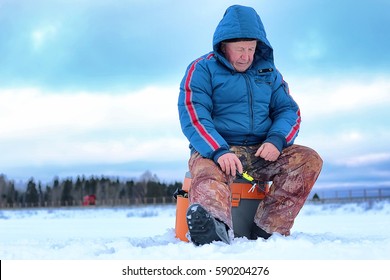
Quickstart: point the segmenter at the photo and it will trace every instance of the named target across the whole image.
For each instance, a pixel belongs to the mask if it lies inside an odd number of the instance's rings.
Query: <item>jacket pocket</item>
[[[257,72],[257,74],[254,79],[256,84],[263,84],[272,85],[273,77],[273,69],[271,68],[267,68],[265,69],[259,69]]]

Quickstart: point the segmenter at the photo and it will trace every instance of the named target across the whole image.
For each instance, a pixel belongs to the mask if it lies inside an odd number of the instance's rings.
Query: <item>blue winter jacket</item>
[[[178,104],[179,114],[182,130],[189,141],[192,151],[197,151],[203,156],[216,162],[220,156],[228,152],[231,145],[246,146],[269,142],[275,145],[280,151],[284,148],[292,144],[298,133],[301,119],[298,106],[289,94],[288,85],[274,66],[273,50],[268,40],[261,20],[255,10],[249,7],[234,5],[227,9],[214,34],[213,41],[213,51],[193,61],[188,67],[181,83]],[[257,47],[252,66],[245,72],[237,72],[220,51],[220,45],[222,41],[235,38],[252,38],[258,40]]]

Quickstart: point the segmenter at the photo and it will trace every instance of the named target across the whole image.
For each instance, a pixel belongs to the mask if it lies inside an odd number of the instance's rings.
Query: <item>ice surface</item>
[[[183,242],[175,238],[175,205],[122,208],[81,208],[0,210],[0,259],[87,259],[91,260],[102,259],[162,259],[270,259],[282,260],[295,259],[390,259],[390,203],[382,201],[374,203],[305,205],[295,222],[290,236],[286,237],[275,234],[267,240],[248,240],[244,238],[235,238],[230,245],[219,242],[197,247],[190,243]]]

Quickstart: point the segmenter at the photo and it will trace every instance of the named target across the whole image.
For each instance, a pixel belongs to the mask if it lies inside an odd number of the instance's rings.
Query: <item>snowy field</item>
[[[244,238],[236,238],[231,245],[217,242],[199,247],[181,241],[175,238],[175,205],[123,208],[76,208],[46,209],[0,210],[0,259],[5,260],[181,260],[221,260],[252,260],[256,259],[265,260],[390,260],[390,202],[381,201],[373,203],[305,205],[297,219],[289,237],[285,237],[276,234],[266,241],[262,240],[251,241]]]

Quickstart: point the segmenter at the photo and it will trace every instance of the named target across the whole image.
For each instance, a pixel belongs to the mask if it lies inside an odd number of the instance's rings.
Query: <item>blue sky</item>
[[[180,131],[176,105],[180,81],[188,64],[194,59],[212,50],[212,38],[215,28],[227,7],[233,4],[240,4],[254,7],[261,16],[270,42],[274,49],[276,64],[289,84],[291,93],[301,107],[303,123],[296,143],[314,147],[326,161],[317,186],[379,186],[390,185],[390,109],[390,19],[388,15],[390,4],[388,0],[336,1],[302,0],[292,1],[158,1],[124,0],[120,1],[98,0],[0,0],[0,172],[15,180],[25,180],[31,177],[45,181],[51,180],[54,176],[101,175],[136,177],[148,169],[163,180],[181,180],[187,167],[188,143]]]

